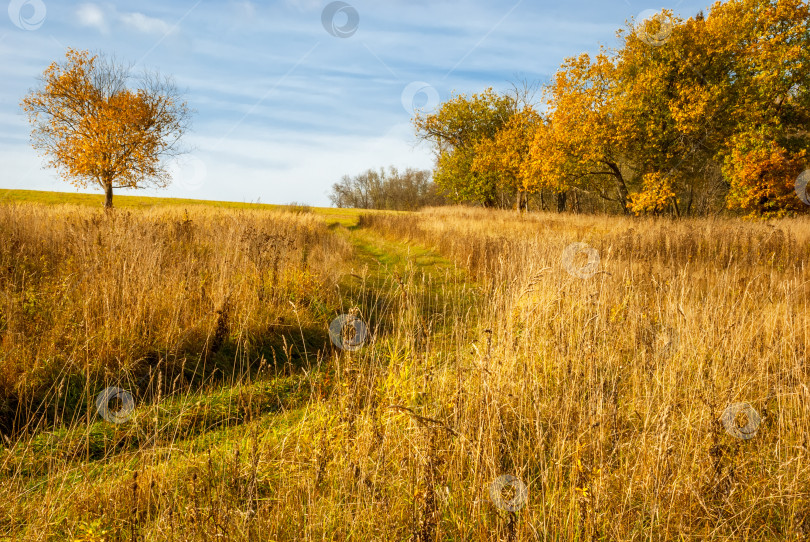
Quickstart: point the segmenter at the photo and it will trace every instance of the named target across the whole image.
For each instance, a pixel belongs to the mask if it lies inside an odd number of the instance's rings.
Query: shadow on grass
[[[201,336],[189,342],[179,352],[150,351],[132,363],[127,370],[113,375],[91,374],[89,380],[84,373],[70,373],[40,397],[24,397],[11,392],[0,398],[0,432],[6,444],[47,431],[73,426],[87,427],[100,418],[97,411],[96,400],[101,391],[114,386],[131,394],[137,409],[165,398],[218,389],[229,386],[263,380],[293,377],[311,369],[313,361],[320,358],[330,342],[326,326],[293,327],[282,325],[271,325],[254,339],[246,354],[244,346],[226,338],[215,348]],[[115,411],[115,405],[110,405],[110,410]]]

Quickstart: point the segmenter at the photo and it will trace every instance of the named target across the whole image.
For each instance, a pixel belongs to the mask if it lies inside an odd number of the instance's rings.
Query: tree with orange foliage
[[[731,209],[766,216],[808,211],[791,186],[810,158],[810,4],[805,0],[728,0],[714,3],[707,14],[700,13],[685,20],[666,10],[619,33],[621,47],[566,59],[545,90],[544,122],[535,124],[516,116],[515,100],[504,100],[490,90],[478,96],[454,98],[441,106],[436,114],[415,119],[416,131],[438,148],[436,181],[454,191],[458,200],[492,202],[494,194],[518,192],[518,208],[522,191],[540,188],[556,192],[559,210],[565,210],[565,195],[573,191],[615,202],[621,212],[691,214],[693,201],[707,209],[706,200],[713,199]]]
[[[807,158],[810,151],[810,6],[805,0],[736,0],[723,4],[715,4],[707,21],[712,31],[731,53],[735,102],[732,108],[735,125],[734,133],[724,141],[718,154],[731,187],[726,206],[763,217],[778,216],[807,209],[793,189],[796,177],[808,165]]]
[[[676,215],[680,214],[678,200],[685,195],[688,210],[694,193],[704,187],[707,168],[721,169],[730,188],[726,206],[764,216],[803,209],[800,200],[785,187],[791,174],[800,172],[810,144],[810,7],[804,0],[733,0],[715,3],[706,17],[702,13],[685,21],[662,14],[673,22],[665,42],[651,45],[642,28],[635,28],[625,36],[623,47],[617,51],[617,106],[636,114],[622,115],[626,154],[643,185],[640,192],[632,196],[634,212],[658,212],[671,203]],[[669,204],[661,198],[668,195]]]
[[[644,175],[643,180],[643,190],[632,195],[629,207],[636,215],[648,212],[657,215],[664,211],[675,197],[675,193],[673,190],[673,177],[670,175],[665,175],[659,172],[655,172]]]
[[[604,51],[592,59],[586,54],[567,59],[554,76],[545,96],[551,129],[536,133],[530,152],[531,168],[547,187],[557,192],[562,200],[567,189],[575,188],[618,203],[622,211],[626,212],[629,193],[622,164],[625,154],[623,133],[620,128],[621,110],[617,109],[615,71],[615,64]]]
[[[804,168],[806,154],[804,150],[792,153],[780,145],[771,137],[767,137],[761,133],[746,132],[735,137],[731,145],[732,150],[728,155],[724,164],[724,172],[730,181],[731,186],[727,199],[728,207],[749,210],[749,216],[759,216],[767,218],[784,216],[793,211],[803,211],[807,208],[795,192],[795,181]]]
[[[189,127],[191,113],[186,102],[182,100],[173,82],[156,74],[144,73],[139,88],[129,88],[130,67],[117,64],[114,60],[69,48],[64,63],[53,62],[44,72],[42,87],[29,92],[21,104],[32,125],[32,145],[50,160],[46,164],[56,169],[65,180],[78,187],[96,184],[105,191],[105,209],[112,208],[113,188],[143,188],[147,186],[166,187],[170,179],[166,166],[167,160],[185,152],[180,147],[180,139]]]

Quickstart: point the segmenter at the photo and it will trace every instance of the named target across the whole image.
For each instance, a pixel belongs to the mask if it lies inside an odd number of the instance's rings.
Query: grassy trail
[[[358,220],[350,224],[344,222],[335,228],[338,235],[345,235],[356,251],[352,266],[355,280],[347,282],[347,294],[341,296],[344,303],[357,302],[367,316],[378,321],[389,330],[398,323],[404,328],[414,328],[417,334],[416,341],[429,343],[450,338],[445,335],[455,326],[449,315],[468,314],[478,289],[465,272],[435,250],[420,244],[384,235],[374,229],[358,226]],[[469,321],[470,327],[474,326],[474,321]],[[358,287],[358,277],[362,278]],[[403,312],[411,312],[407,317]]]

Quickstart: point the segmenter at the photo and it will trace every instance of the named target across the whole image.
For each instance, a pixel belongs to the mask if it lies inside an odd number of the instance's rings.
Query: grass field
[[[0,211],[0,540],[416,540],[806,540],[810,535],[810,366],[807,345],[810,334],[810,221],[662,220],[440,208],[412,214],[116,197],[116,212],[104,214],[99,199],[4,191]],[[328,325],[342,314],[366,323],[368,335],[330,338]],[[128,392],[105,405],[96,402],[112,386]]]
[[[0,189],[0,201],[13,202],[26,202],[46,204],[69,204],[103,208],[104,200],[103,194],[93,194],[74,192],[54,192],[12,189]],[[116,195],[114,201],[116,207],[123,208],[151,208],[159,206],[178,206],[201,205],[209,207],[235,209],[277,209],[284,206],[254,203],[229,202],[175,198],[162,198],[138,196]]]

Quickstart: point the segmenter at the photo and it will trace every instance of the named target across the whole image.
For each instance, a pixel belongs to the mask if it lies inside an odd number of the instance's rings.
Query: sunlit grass
[[[808,343],[810,336],[810,224],[806,220],[763,223],[703,220],[673,221],[503,212],[450,208],[413,213],[304,212],[170,207],[119,210],[112,216],[85,207],[20,204],[0,208],[1,328],[6,421],[27,420],[0,448],[0,536],[16,540],[710,540],[802,540],[810,531],[810,467],[806,456],[810,431]],[[92,402],[98,390],[112,384],[131,391],[136,401],[132,417],[120,425],[101,420]],[[371,331],[360,351],[340,351],[330,343],[326,328],[337,315],[357,313]],[[733,438],[720,421],[723,410],[733,403],[749,403],[762,418],[753,439]],[[586,280],[570,275],[560,258],[572,242],[586,242],[600,255],[599,269]],[[504,475],[525,483],[526,497],[507,486],[495,502],[489,488]],[[212,302],[194,292],[203,284]],[[502,504],[518,498],[512,512]]]

